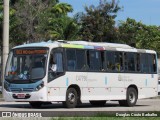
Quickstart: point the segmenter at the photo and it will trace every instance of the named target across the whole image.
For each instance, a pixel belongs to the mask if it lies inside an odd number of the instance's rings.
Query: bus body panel
[[[138,99],[153,97],[157,96],[158,92],[157,88],[158,86],[158,76],[156,72],[152,74],[140,73],[133,72],[131,73],[123,71],[125,72],[95,71],[77,71],[71,71],[65,70],[64,75],[58,77],[51,81],[48,81],[48,74],[49,58],[47,62],[46,74],[42,81],[44,81],[44,87],[41,89],[37,91],[29,92],[15,92],[13,91],[9,92],[4,89],[3,91],[4,93],[4,97],[6,101],[33,101],[54,102],[65,101],[66,99],[66,95],[67,89],[71,86],[78,86],[80,89],[81,95],[80,97],[82,101],[85,100],[126,100],[126,96],[128,87],[133,86],[137,88],[138,95]],[[13,94],[27,94],[31,95],[31,97],[27,99],[15,99],[13,98]],[[133,52],[137,53],[138,49],[131,49],[127,47],[127,49],[119,48],[117,48],[117,51],[126,52]],[[51,45],[48,43],[45,47],[49,46],[51,52],[52,48],[61,47],[60,43],[53,43],[55,44]],[[151,54],[156,55],[157,54],[153,51],[148,50],[144,52],[150,52]],[[88,49],[94,46],[90,46],[88,47],[84,46],[84,48],[88,48],[87,51]],[[66,63],[64,63],[64,68],[66,67]],[[30,45],[29,47],[34,47],[34,46]],[[21,88],[21,84],[19,84],[20,89]],[[39,47],[38,44],[36,47]],[[21,46],[23,47],[22,48],[26,46]],[[68,43],[67,46],[69,46]]]
[[[77,85],[80,87],[81,93],[81,100],[122,100],[126,98],[126,92],[127,88],[131,85],[136,85],[138,89],[138,97],[139,99],[158,96],[157,95],[157,79],[156,81],[157,74],[129,74],[125,75],[122,73],[97,73],[96,77],[94,73],[90,73],[86,74],[81,72],[73,72],[71,75],[71,72],[65,72],[67,73],[63,76],[58,78],[52,81],[45,87],[38,91],[28,93],[32,96],[28,99],[13,99],[12,95],[15,94],[20,94],[18,93],[7,92],[5,89],[4,92],[5,96],[4,97],[6,101],[65,101],[66,97],[66,92],[69,86],[72,85]],[[151,77],[155,76],[154,77],[154,78]],[[24,94],[26,94],[25,91]]]
[[[154,79],[158,76],[156,74],[152,75],[153,74],[133,74],[127,73],[129,74],[125,75],[122,73],[96,73],[96,75],[95,77],[95,73],[88,73],[87,75],[83,73],[79,72],[72,72],[67,72],[65,73],[67,74],[60,78],[58,78],[54,80],[48,85],[48,89],[50,89],[50,92],[53,92],[53,95],[50,94],[48,98],[53,98],[53,99],[47,99],[50,101],[54,100],[54,98],[55,97],[59,98],[58,97],[57,95],[59,94],[61,100],[64,101],[65,101],[65,96],[67,89],[70,85],[77,85],[80,87],[81,93],[81,100],[121,100],[126,99],[126,94],[127,88],[131,85],[136,85],[136,86],[138,90],[138,98],[140,99],[144,98],[153,97],[157,96],[157,89],[156,85],[158,80]],[[151,76],[154,76],[154,78],[151,78]],[[58,86],[61,85],[61,87]],[[63,95],[63,99],[62,97]]]

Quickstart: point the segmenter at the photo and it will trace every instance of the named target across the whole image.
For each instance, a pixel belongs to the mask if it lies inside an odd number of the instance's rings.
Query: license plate
[[[25,94],[17,94],[17,98],[25,98]]]

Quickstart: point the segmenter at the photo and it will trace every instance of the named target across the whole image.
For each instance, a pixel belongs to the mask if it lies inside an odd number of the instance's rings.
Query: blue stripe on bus
[[[147,78],[145,81],[145,85],[147,86],[148,82]]]
[[[154,74],[151,74],[151,78],[154,78]]]
[[[94,49],[94,46],[86,46],[85,44],[84,48],[87,49]]]
[[[105,79],[105,85],[107,85],[108,81],[106,76]]]
[[[66,86],[68,86],[69,82],[68,78],[66,78]]]

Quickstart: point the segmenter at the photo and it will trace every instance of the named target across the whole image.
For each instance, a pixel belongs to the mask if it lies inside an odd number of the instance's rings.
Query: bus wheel
[[[68,108],[75,108],[77,105],[78,100],[77,97],[78,99],[77,92],[74,88],[70,88],[67,90],[66,97],[66,101],[64,102],[63,103],[64,106]]]
[[[42,102],[29,102],[30,105],[34,108],[40,108],[42,104]]]
[[[104,100],[100,100],[102,101],[89,101],[91,105],[97,106],[101,106],[105,105],[106,101]]]
[[[136,103],[138,98],[138,94],[136,90],[133,88],[128,88],[127,93],[127,98],[128,99],[119,101],[120,106],[126,106],[131,107],[135,106]]]

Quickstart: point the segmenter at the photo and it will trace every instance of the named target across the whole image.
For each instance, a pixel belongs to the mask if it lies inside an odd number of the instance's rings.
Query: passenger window
[[[135,62],[136,54],[134,53],[126,53],[124,54],[125,60],[125,70],[131,72],[135,72],[136,71],[136,67]]]
[[[101,71],[106,71],[106,65],[105,56],[105,52],[103,51],[101,51],[101,62],[102,64],[101,69],[102,67]]]
[[[114,52],[108,51],[107,50],[106,55],[107,67],[107,71],[110,71],[114,70],[114,65],[115,67],[114,63],[115,65],[114,58]]]
[[[137,72],[141,72],[140,63],[140,54],[136,54],[136,64]]]
[[[98,51],[87,51],[87,60],[88,58],[87,63],[89,67],[89,70],[94,71],[101,71],[101,59],[100,52]]]
[[[55,49],[51,52],[49,60],[48,73],[48,82],[52,81],[53,80],[58,77],[59,77],[64,74],[63,60],[63,56],[62,49]]]
[[[121,72],[119,71],[123,71],[123,56],[121,52],[115,52],[115,70]]]
[[[123,65],[123,54],[124,53],[120,52],[107,51],[106,53],[107,71],[122,72],[124,70]]]
[[[86,71],[84,70],[88,69],[86,65],[86,57],[85,50],[76,50],[76,56],[77,62],[76,60],[77,65],[76,63],[77,67],[76,65],[76,70],[81,71]]]
[[[67,61],[67,70],[71,71],[75,71],[76,65],[76,51],[73,49],[66,49]]]
[[[149,54],[148,55],[148,62],[149,68],[149,72],[152,73],[156,72],[156,68],[157,70],[156,66],[156,62],[155,55]]]
[[[57,66],[57,72],[63,72],[64,70],[63,71],[63,66],[62,53],[55,53],[55,57],[56,61],[55,59]]]
[[[145,73],[149,73],[148,59],[148,55],[144,53],[143,54],[142,53],[140,58],[141,64],[141,71]]]

